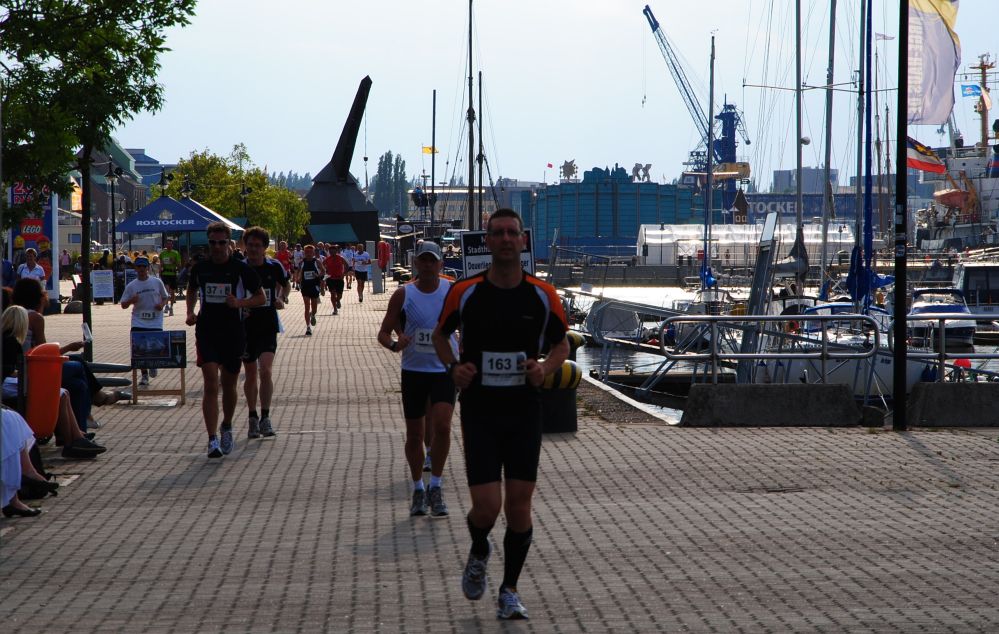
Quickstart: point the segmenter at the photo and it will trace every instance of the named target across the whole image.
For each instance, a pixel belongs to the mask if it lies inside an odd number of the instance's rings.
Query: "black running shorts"
[[[174,273],[161,273],[160,278],[164,285],[172,291],[178,288],[178,284],[177,275]]]
[[[542,435],[541,404],[536,395],[525,395],[521,401],[519,413],[496,413],[496,407],[488,399],[468,398],[468,394],[463,394],[461,400],[461,422],[467,481],[469,486],[497,482],[504,478],[535,482],[537,477]]]
[[[208,363],[215,363],[219,365],[226,371],[232,374],[239,374],[242,367],[242,359],[245,349],[245,337],[243,327],[235,328],[230,332],[206,332],[196,331],[196,344],[197,366],[201,367]]]
[[[362,282],[367,281],[368,277],[368,271],[354,271],[354,274],[357,281]]]
[[[255,362],[263,353],[275,353],[277,345],[276,333],[273,329],[255,328],[247,326],[246,333],[246,341],[245,350],[242,357],[243,361],[250,362]]]
[[[327,288],[332,292],[342,295],[344,288],[344,279],[342,278],[337,279],[333,278],[327,278],[326,280]]]
[[[314,298],[312,299],[319,298],[320,294],[320,290],[318,285],[307,286],[303,284],[300,289],[303,297]]]
[[[402,370],[401,377],[402,399],[405,419],[415,419],[425,416],[428,398],[431,405],[444,402],[454,405],[456,396],[456,389],[452,379],[447,372],[434,373]]]

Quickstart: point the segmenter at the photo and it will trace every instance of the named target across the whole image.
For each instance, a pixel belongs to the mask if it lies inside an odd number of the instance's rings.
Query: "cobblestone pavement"
[[[286,312],[276,365],[275,440],[245,440],[245,404],[237,410],[237,450],[222,460],[208,461],[200,410],[201,378],[191,363],[186,407],[148,401],[97,408],[98,438],[110,451],[91,463],[64,462],[52,447],[43,448],[47,462],[65,484],[58,497],[41,501],[45,513],[38,519],[0,520],[0,631],[7,632],[406,632],[600,632],[786,632],[971,632],[999,630],[999,475],[999,446],[993,432],[921,430],[905,434],[863,429],[683,429],[657,423],[606,421],[582,398],[579,433],[546,437],[536,504],[535,539],[519,589],[533,617],[529,622],[498,624],[492,600],[502,572],[502,523],[496,526],[488,598],[475,604],[462,598],[458,579],[470,543],[463,518],[469,507],[457,428],[444,485],[452,513],[450,519],[410,518],[396,356],[376,346],[374,336],[389,295],[369,295],[363,304],[349,291],[339,317],[324,300],[314,336],[307,339],[298,296]],[[98,360],[126,362],[128,313],[112,305],[94,309]],[[49,340],[77,339],[79,316],[48,317]],[[162,371],[154,386],[178,385],[179,371]],[[183,309],[166,326],[183,329]],[[191,361],[194,329],[188,329]]]

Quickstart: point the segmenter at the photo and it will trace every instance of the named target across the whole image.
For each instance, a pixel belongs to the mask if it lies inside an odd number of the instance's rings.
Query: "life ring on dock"
[[[800,323],[794,320],[791,320],[786,323],[785,328],[785,332],[789,333],[796,334],[800,332]]]

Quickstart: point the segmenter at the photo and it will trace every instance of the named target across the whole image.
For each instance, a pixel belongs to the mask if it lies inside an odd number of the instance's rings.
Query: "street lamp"
[[[183,183],[181,188],[180,193],[183,198],[190,198],[190,197],[196,189],[196,184],[191,180],[189,175],[183,175]]]
[[[239,193],[242,209],[242,214],[245,220],[247,226],[252,226],[252,224],[249,220],[246,208],[247,197],[252,193],[252,188],[246,186],[245,181],[242,181],[241,190]]]
[[[174,179],[174,175],[171,173],[166,173],[165,168],[161,168],[161,175],[158,184],[161,188],[161,197],[166,195],[165,191],[170,182]]]
[[[109,158],[107,171],[105,177],[110,187],[110,197],[109,212],[111,224],[111,234],[112,253],[115,259],[117,255],[116,246],[116,229],[115,225],[116,221],[115,198],[115,185],[119,177],[123,175],[123,170],[119,167],[115,167]]]

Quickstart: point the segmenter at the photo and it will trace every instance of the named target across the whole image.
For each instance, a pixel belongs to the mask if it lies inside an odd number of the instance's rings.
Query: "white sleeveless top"
[[[407,284],[403,287],[405,295],[402,311],[403,332],[411,338],[411,342],[402,352],[402,370],[434,373],[445,372],[446,368],[437,355],[431,340],[431,334],[436,326],[447,294],[451,286],[450,280],[441,278],[437,289],[431,293],[424,293],[418,289],[415,282]],[[457,357],[457,338],[452,334],[451,341],[452,349]]]

